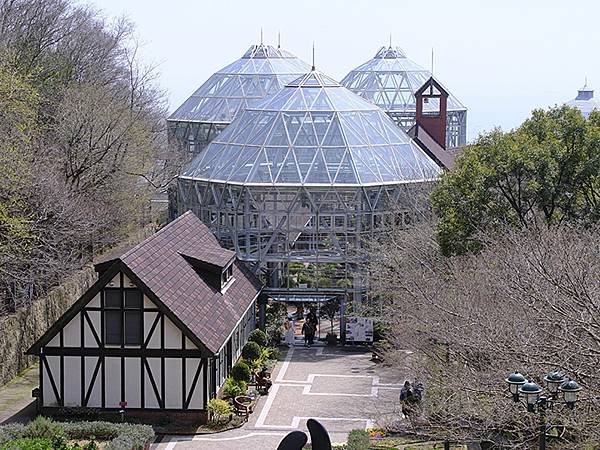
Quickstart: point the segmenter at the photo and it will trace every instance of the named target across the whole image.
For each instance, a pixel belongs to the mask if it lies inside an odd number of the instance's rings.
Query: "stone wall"
[[[22,308],[15,313],[0,318],[0,386],[8,382],[20,372],[36,361],[36,357],[28,356],[24,353],[98,278],[91,264],[67,279],[63,284],[52,291],[46,296],[37,300],[29,306]]]
[[[39,299],[30,305],[19,310],[15,313],[0,318],[0,386],[5,384],[36,361],[36,357],[25,355],[25,351],[76,301],[98,279],[91,263],[68,278],[59,286],[53,290],[46,296]],[[153,223],[133,232],[120,246],[106,253],[113,255],[144,240],[156,231],[157,225]]]

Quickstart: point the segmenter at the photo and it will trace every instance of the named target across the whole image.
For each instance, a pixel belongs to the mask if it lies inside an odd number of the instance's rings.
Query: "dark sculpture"
[[[276,450],[301,450],[308,441],[308,437],[304,432],[300,431],[292,431],[283,438]]]
[[[307,425],[311,438],[311,445],[313,450],[332,450],[330,438],[326,429],[317,421],[313,419],[308,419]],[[307,442],[308,440],[306,433],[299,431],[293,431],[286,435],[277,448],[277,450],[301,450]]]
[[[311,436],[311,444],[313,450],[332,450],[331,441],[328,433],[326,429],[317,421],[313,419],[308,419],[307,423],[307,427]]]

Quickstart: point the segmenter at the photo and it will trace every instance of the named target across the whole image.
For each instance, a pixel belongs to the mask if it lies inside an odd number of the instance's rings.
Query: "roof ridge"
[[[171,222],[167,224],[145,239],[118,257],[118,259],[123,259],[129,256],[157,237],[163,234],[165,230],[166,230],[183,220],[183,218],[190,215],[195,216],[191,210],[189,210],[184,213]]]

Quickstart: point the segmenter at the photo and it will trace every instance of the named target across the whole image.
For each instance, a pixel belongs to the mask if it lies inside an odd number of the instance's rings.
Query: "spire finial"
[[[432,46],[431,53],[431,74],[433,77],[434,71],[434,49]]]
[[[586,74],[584,81],[584,88],[588,87],[587,86],[587,76]]]
[[[279,30],[278,32],[278,49],[282,48],[281,47],[281,34]]]
[[[260,33],[260,43],[262,47],[263,44],[263,29],[261,26]]]
[[[315,71],[315,45],[313,40],[312,49],[312,71]]]
[[[390,31],[389,38],[389,47],[391,50],[392,46],[392,34]]]

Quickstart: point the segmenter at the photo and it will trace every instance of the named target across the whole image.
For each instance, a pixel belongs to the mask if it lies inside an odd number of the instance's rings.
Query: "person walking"
[[[284,324],[284,326],[285,334],[284,332],[285,344],[289,346],[287,347],[292,347],[294,343],[294,323],[288,318],[286,318],[286,320]]]
[[[309,349],[312,345],[314,340],[315,330],[314,324],[310,321],[306,320],[302,328],[302,331],[304,335],[305,344]]]

